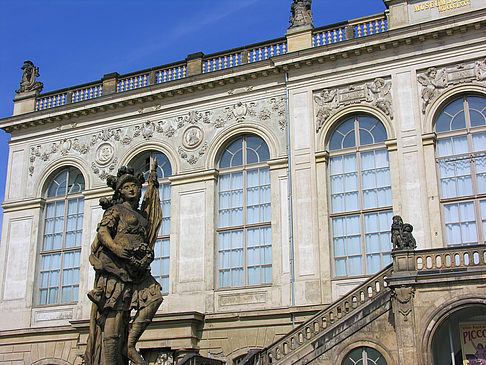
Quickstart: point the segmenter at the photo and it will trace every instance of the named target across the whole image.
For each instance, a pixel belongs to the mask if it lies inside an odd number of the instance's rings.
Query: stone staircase
[[[249,353],[241,363],[247,365],[304,364],[310,362],[344,339],[381,315],[391,309],[391,291],[387,286],[385,279],[392,274],[393,264],[384,269],[316,315],[304,323],[295,328],[282,338],[263,350]]]

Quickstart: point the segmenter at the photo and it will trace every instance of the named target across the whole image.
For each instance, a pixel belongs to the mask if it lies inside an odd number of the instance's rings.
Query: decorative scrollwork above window
[[[439,68],[435,67],[431,67],[417,75],[417,80],[421,86],[420,89],[420,94],[422,101],[422,112],[424,115],[427,109],[440,95],[451,87],[466,83],[475,83],[486,87],[486,59],[483,59]]]
[[[152,117],[148,120],[139,121],[138,123],[122,127],[106,128],[87,134],[74,137],[66,138],[51,142],[40,142],[30,147],[30,158],[29,175],[33,176],[42,163],[50,160],[54,157],[80,157],[88,163],[93,173],[103,180],[109,174],[116,169],[121,156],[126,152],[129,146],[144,141],[163,139],[176,150],[184,162],[185,168],[192,168],[197,166],[208,150],[210,140],[217,134],[218,130],[231,125],[244,122],[265,124],[270,128],[281,132],[279,137],[283,138],[286,124],[286,114],[285,99],[281,96],[247,102],[239,101],[211,110],[192,110],[178,115],[162,118]]]
[[[316,133],[318,133],[328,118],[335,114],[344,107],[356,104],[363,104],[372,106],[380,110],[391,119],[393,119],[392,97],[391,90],[392,83],[382,78],[377,78],[370,83],[356,84],[344,87],[331,89],[327,88],[314,95],[316,114]]]

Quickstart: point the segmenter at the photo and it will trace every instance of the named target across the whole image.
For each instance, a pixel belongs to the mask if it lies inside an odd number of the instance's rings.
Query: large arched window
[[[244,136],[227,145],[222,154],[219,163],[220,174],[218,184],[218,226],[217,230],[218,240],[218,259],[219,287],[237,287],[270,283],[272,279],[271,213],[270,204],[270,175],[269,166],[265,163],[269,158],[269,148],[261,138],[254,136]]]
[[[329,172],[331,199],[331,222],[334,265],[334,273],[336,277],[357,276],[376,273],[391,262],[390,228],[392,219],[392,199],[388,153],[384,142],[387,138],[386,130],[378,120],[366,115],[356,115],[340,123],[331,136],[329,143],[330,159]]]
[[[151,265],[152,274],[161,285],[163,293],[169,293],[169,287],[170,253],[170,235],[171,191],[170,184],[167,178],[172,175],[172,169],[168,158],[162,153],[154,151],[148,151],[136,157],[130,165],[133,167],[136,173],[143,173],[147,179],[153,159],[157,158],[157,173],[159,180],[159,195],[162,206],[162,222],[154,248],[154,260]],[[144,193],[146,189],[144,185],[142,193]]]
[[[484,243],[486,230],[486,97],[467,95],[448,103],[438,114],[435,126],[437,134],[437,159],[440,183],[440,191],[443,219],[445,227],[444,239],[447,245]]]
[[[80,258],[82,242],[82,234],[84,203],[82,192],[85,187],[84,178],[80,171],[74,168],[67,168],[56,174],[49,184],[45,193],[46,205],[44,210],[43,229],[43,236],[40,253],[38,292],[38,305],[44,305],[61,304],[74,302],[78,301],[80,262]]]
[[[360,347],[351,351],[345,358],[342,365],[388,365],[385,359],[381,353],[374,349],[369,347]]]

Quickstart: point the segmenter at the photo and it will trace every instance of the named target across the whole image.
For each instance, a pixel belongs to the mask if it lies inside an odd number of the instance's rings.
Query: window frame
[[[159,186],[159,195],[161,202],[162,218],[169,218],[169,231],[167,234],[163,234],[162,229],[163,229],[162,222],[157,235],[156,242],[161,240],[161,246],[166,239],[169,243],[169,256],[156,256],[155,247],[156,243],[154,246],[154,260],[151,265],[158,260],[168,259],[169,263],[168,273],[166,274],[162,273],[162,267],[161,270],[161,275],[152,275],[159,283],[163,290],[162,280],[167,277],[167,291],[162,290],[162,294],[168,295],[170,291],[170,275],[171,267],[170,244],[170,238],[171,234],[170,230],[170,226],[172,218],[172,187],[169,178],[172,174],[172,165],[166,153],[156,150],[151,149],[139,153],[132,159],[129,166],[135,169],[135,173],[143,173],[146,178],[154,159],[155,155],[164,155],[167,160],[163,163],[162,167],[168,165],[170,169],[170,175],[166,176],[164,169],[160,169],[163,175],[161,178],[158,178]],[[136,162],[143,164],[142,159],[149,157],[149,170],[143,171],[137,170]],[[163,203],[169,201],[169,207],[170,211],[168,217],[164,217],[163,212],[164,210]],[[164,187],[168,187],[170,199],[164,199]],[[147,186],[145,182],[142,187],[142,191],[141,202]]]
[[[486,244],[486,233],[483,228],[483,221],[486,221],[486,217],[481,217],[481,201],[486,201],[486,193],[478,193],[478,184],[476,162],[473,155],[486,155],[486,148],[480,152],[475,152],[473,144],[473,135],[478,134],[486,133],[486,125],[476,126],[471,126],[471,121],[468,97],[480,97],[486,100],[486,95],[471,93],[463,93],[449,99],[443,105],[434,117],[434,130],[436,134],[435,153],[434,157],[436,168],[436,174],[439,198],[443,245],[449,247],[455,247],[463,245]],[[476,232],[477,242],[448,243],[445,210],[446,205],[458,204],[472,202],[474,205],[473,211],[475,216]],[[442,182],[439,163],[442,160],[456,161],[463,160],[469,160],[472,194],[464,195],[458,194],[454,197],[443,198]],[[462,111],[464,112],[465,128],[450,130],[442,132],[437,132],[437,123],[441,115],[447,107],[458,100],[462,100]],[[439,140],[465,136],[467,139],[467,153],[455,154],[444,157],[439,157],[438,146]],[[463,241],[463,235],[461,230],[461,241]],[[466,222],[461,220],[459,223]]]
[[[326,176],[328,189],[328,200],[329,226],[332,279],[336,280],[357,279],[376,274],[374,273],[369,273],[367,257],[374,253],[368,253],[366,247],[366,229],[365,216],[374,213],[378,214],[383,213],[389,213],[393,217],[393,196],[391,190],[391,169],[388,148],[385,141],[363,145],[360,144],[360,138],[358,117],[363,117],[372,118],[382,125],[386,133],[386,128],[380,120],[374,116],[363,112],[358,112],[341,118],[340,120],[331,131],[327,143],[329,153]],[[390,176],[390,205],[381,207],[368,208],[364,208],[364,191],[362,177],[361,155],[364,153],[385,150],[388,158],[388,168]],[[348,155],[356,155],[357,192],[358,190],[358,209],[333,213],[332,202],[331,159],[335,157],[345,156]],[[359,217],[360,223],[360,241],[362,265],[362,274],[356,275],[351,275],[349,271],[349,258],[359,256],[357,255],[350,255],[346,252],[346,256],[336,256],[334,244],[334,234],[333,219],[338,218],[351,217],[354,216]],[[330,143],[333,135],[341,125],[352,118],[354,123],[355,146],[339,149],[330,150]],[[346,258],[346,275],[336,275],[336,258]],[[391,251],[379,251],[381,270],[390,264],[384,264],[384,254],[391,255]],[[380,234],[387,231],[381,230],[376,232]]]
[[[216,262],[216,286],[218,290],[228,290],[254,287],[271,286],[273,282],[273,245],[272,238],[269,245],[265,245],[262,241],[259,248],[270,246],[272,253],[272,262],[269,264],[261,264],[256,265],[261,268],[270,266],[271,274],[270,282],[266,283],[262,282],[263,280],[262,270],[260,270],[260,283],[256,284],[248,284],[248,268],[257,266],[249,266],[247,257],[248,249],[247,240],[248,230],[259,228],[270,228],[270,235],[272,234],[271,191],[271,183],[270,168],[267,160],[260,162],[247,164],[246,141],[246,137],[257,137],[264,143],[269,153],[268,145],[264,139],[257,135],[251,134],[245,134],[236,137],[225,143],[218,158],[218,177],[216,185],[216,194],[217,198],[215,202],[216,220],[215,218],[216,226],[215,232],[216,238],[216,251],[217,255]],[[243,211],[242,209],[243,224],[220,227],[220,212],[225,209],[220,209],[220,177],[226,175],[230,175],[242,172],[242,193]],[[270,197],[269,202],[270,216],[268,221],[263,221],[255,223],[247,223],[247,210],[248,206],[247,193],[248,187],[247,180],[248,172],[261,169],[267,169],[269,177],[268,183]],[[237,266],[232,266],[228,268],[221,268],[220,255],[222,251],[229,251],[220,249],[220,233],[232,232],[233,231],[243,231],[243,240],[243,261],[242,265],[243,271],[243,281],[242,285],[232,286],[231,273]],[[242,164],[237,166],[221,168],[220,165],[222,157],[227,148],[242,138]],[[229,286],[222,286],[220,278],[220,272],[228,269],[230,273]],[[266,186],[267,184],[258,186]]]
[[[369,360],[373,363],[369,364],[368,362],[369,350],[373,351],[379,354],[379,358],[376,360],[383,360],[380,362],[385,362],[380,365],[387,365],[388,363],[386,356],[380,351],[377,349],[370,346],[365,345],[363,346],[356,347],[347,352],[342,361],[341,362],[342,365],[344,365],[346,361],[351,362],[353,362],[356,364],[360,362],[364,365],[372,365],[376,364],[375,360]],[[356,362],[354,362],[355,361],[349,359],[350,355],[359,350],[361,350],[361,355],[362,357]]]
[[[71,305],[79,302],[79,290],[81,278],[81,267],[82,239],[79,245],[66,248],[66,233],[67,233],[69,201],[77,201],[77,219],[81,216],[82,221],[80,233],[82,237],[84,229],[84,213],[85,215],[84,205],[85,201],[84,196],[86,181],[81,170],[75,167],[64,167],[56,171],[48,178],[43,190],[43,194],[44,203],[41,215],[42,222],[40,226],[39,250],[36,259],[36,273],[34,303],[34,307],[47,307]],[[46,232],[48,207],[53,203],[55,211],[58,202],[64,202],[62,241],[60,249],[54,249],[44,250],[44,243]],[[68,269],[78,269],[79,273],[78,282],[69,286],[72,288],[77,286],[77,300],[62,302],[63,276],[63,272],[67,269],[65,266],[65,254],[79,252],[79,265]],[[58,286],[41,286],[41,274],[47,272],[52,272],[56,270],[42,270],[42,265],[43,257],[57,254],[61,255],[59,269]],[[48,197],[49,191],[53,183],[66,171],[66,192],[61,196]],[[79,192],[69,193],[69,179],[72,172],[83,178],[83,187]],[[51,289],[57,287],[58,292],[56,303],[49,303],[49,293]],[[41,290],[47,289],[46,303],[41,303]],[[82,203],[83,209],[81,215],[79,212],[79,203]],[[57,216],[49,217],[55,220]]]

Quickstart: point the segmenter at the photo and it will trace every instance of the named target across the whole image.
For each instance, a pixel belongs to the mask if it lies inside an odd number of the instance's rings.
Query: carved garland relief
[[[212,137],[217,131],[225,126],[246,121],[255,121],[267,124],[276,123],[282,134],[285,129],[285,101],[283,97],[245,103],[239,102],[233,105],[211,111],[191,111],[184,115],[160,120],[146,120],[138,125],[109,129],[103,129],[95,134],[63,139],[45,146],[40,144],[30,147],[30,158],[29,175],[33,176],[37,160],[48,161],[54,156],[80,156],[89,161],[93,172],[103,180],[116,169],[119,159],[115,157],[136,141],[142,139],[147,141],[158,138],[164,138],[176,145],[179,156],[191,166],[196,165],[209,148],[208,138]],[[151,108],[146,108],[138,112],[142,114]],[[154,110],[161,109],[156,106]]]
[[[328,118],[335,114],[343,108],[350,105],[357,104],[366,104],[378,108],[391,119],[393,119],[393,114],[391,90],[391,81],[381,78],[377,78],[371,82],[330,89],[331,88],[324,89],[314,95],[314,99],[316,108],[316,133],[318,133]]]
[[[474,83],[482,86],[486,86],[486,59],[447,66],[441,68],[431,67],[417,75],[417,80],[421,86],[420,93],[422,101],[422,113],[424,114],[429,106],[444,92],[451,87],[465,83]]]

